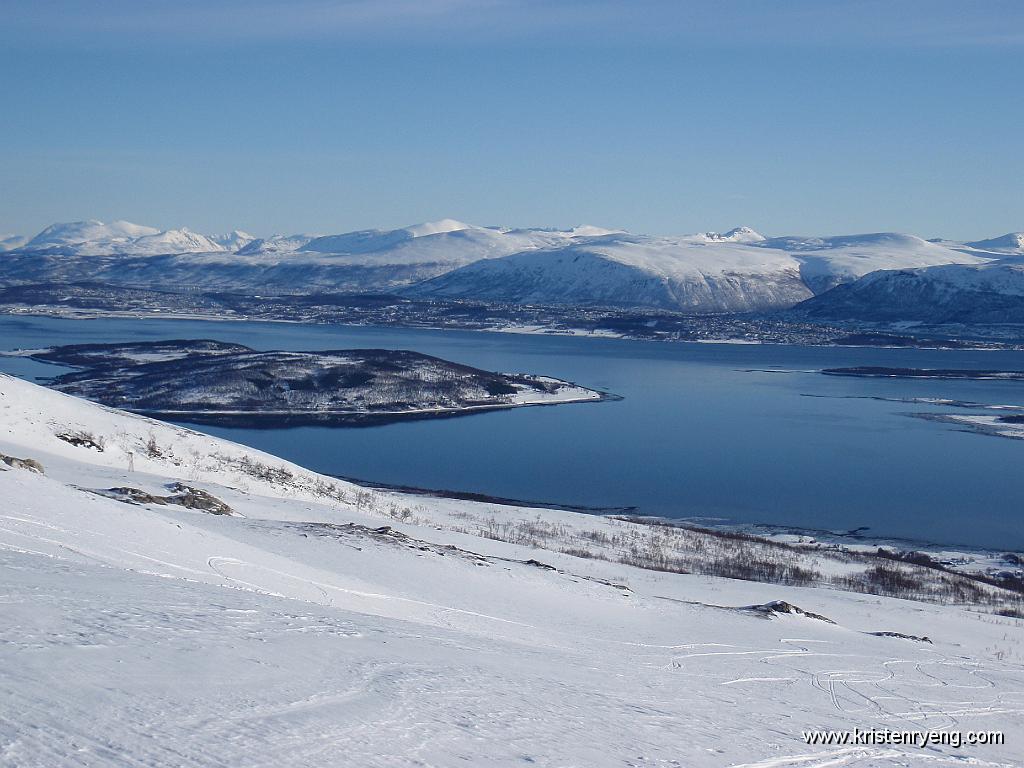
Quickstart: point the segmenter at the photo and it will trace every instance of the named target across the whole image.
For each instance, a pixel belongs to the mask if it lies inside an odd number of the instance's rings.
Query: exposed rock
[[[99,453],[104,451],[102,439],[98,439],[90,433],[82,432],[56,433],[57,438],[77,447],[84,447],[97,450]]]
[[[538,568],[545,570],[556,570],[555,567],[537,560],[535,559],[529,559],[523,562],[526,565]]]
[[[0,462],[9,467],[23,469],[40,474],[44,474],[44,469],[41,463],[36,460],[29,458],[21,458],[0,454]]]
[[[926,636],[918,636],[891,631],[878,631],[865,633],[870,635],[884,637],[891,637],[904,639],[932,644],[932,641]]]
[[[94,490],[90,492],[127,503],[139,505],[152,504],[164,506],[175,505],[219,515],[235,515],[231,507],[206,491],[177,482],[168,486],[172,494],[164,496],[152,494],[137,488],[127,487],[118,487],[102,490]]]
[[[159,496],[155,496],[139,489],[130,487],[115,487],[98,493],[127,503],[142,504],[150,504],[167,505],[167,497]]]
[[[747,606],[740,608],[741,611],[757,614],[766,618],[771,618],[777,615],[786,614],[800,615],[832,624],[836,624],[834,621],[822,615],[803,610],[797,606],[781,600],[777,600],[763,604]]]
[[[179,505],[191,509],[196,509],[218,515],[232,515],[233,511],[231,507],[206,491],[185,485],[179,482],[171,485],[172,495],[165,498],[167,503]]]

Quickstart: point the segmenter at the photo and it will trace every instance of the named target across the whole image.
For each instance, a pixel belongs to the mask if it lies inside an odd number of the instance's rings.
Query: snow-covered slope
[[[219,244],[210,238],[183,228],[179,229],[162,231],[155,234],[143,236],[135,239],[117,251],[125,255],[153,255],[183,253],[200,253],[226,250],[224,246]]]
[[[652,307],[703,312],[746,311],[790,306],[816,293],[878,269],[911,267],[958,262],[977,263],[984,259],[909,236],[890,234],[821,238],[766,238],[748,228],[737,228],[726,234],[709,233],[675,238],[656,238],[634,235],[614,235],[530,254],[518,254],[490,262],[478,262],[409,289],[413,295],[507,301],[521,303],[591,304]]]
[[[637,306],[708,311],[738,311],[793,304],[811,295],[799,277],[799,264],[786,253],[702,236],[678,239],[653,238],[631,235],[610,235],[559,247],[518,254],[491,261],[481,261],[410,288],[411,295],[460,298],[520,303]]]
[[[725,233],[707,232],[702,234],[703,238],[710,242],[763,243],[767,238],[749,227],[741,226],[733,229]]]
[[[0,234],[0,253],[18,248],[28,242],[28,238],[23,236],[11,234]]]
[[[586,240],[608,231],[586,226],[575,230],[521,230],[471,226],[449,219],[393,230],[369,230],[329,236],[291,235],[252,240],[233,252],[211,239],[183,230],[152,234],[132,240],[100,239],[43,248],[30,245],[13,253],[14,258],[0,264],[0,281],[21,283],[87,280],[165,289],[202,287],[213,290],[301,293],[324,291],[382,291],[424,280],[479,260]],[[105,262],[95,257],[106,254]]]
[[[653,571],[556,551],[561,536],[599,547],[628,541],[637,553],[664,546],[666,531],[600,517],[371,492],[227,442],[93,405],[7,377],[0,377],[0,454],[39,461],[45,473],[0,464],[0,581],[2,585],[0,755],[10,765],[389,766],[519,765],[824,767],[830,765],[1010,766],[1024,760],[1024,749],[1014,738],[1024,707],[1023,630],[1019,621],[941,605]],[[801,730],[1004,730],[1005,746],[811,746]],[[176,483],[211,494],[231,507],[233,515],[210,514],[173,503],[151,502]],[[769,605],[777,599],[802,607],[807,614]]]
[[[496,262],[474,264],[411,289],[414,294],[541,303],[615,304],[701,311],[741,311],[789,306],[821,290],[881,268],[908,267],[964,261],[977,262],[979,258],[914,237],[890,234],[828,238],[766,238],[747,228],[739,228],[723,235],[711,233],[679,238],[648,238],[640,236],[611,236],[600,242],[575,245],[529,256],[516,255]]]
[[[452,219],[446,219],[394,230],[365,230],[316,238],[307,243],[302,249],[322,253],[355,254],[381,251],[420,237],[466,231],[471,226]]]
[[[1024,255],[1024,233],[1020,232],[1013,232],[999,237],[965,243],[964,245],[972,249],[1002,254],[1020,255]]]
[[[229,442],[103,408],[8,377],[0,377],[0,454],[39,461],[45,473],[0,462],[0,577],[2,585],[0,755],[10,765],[371,766],[539,765],[823,768],[827,765],[1011,766],[1024,760],[1024,747],[1014,739],[1024,707],[1024,630],[1017,620],[932,604],[647,570],[536,546],[570,537],[581,544],[660,549],[668,539],[664,530],[593,516],[369,492]],[[855,728],[931,731],[1003,730],[1004,746],[811,746],[801,731]],[[234,511],[227,516],[154,501],[176,483],[213,495]]]
[[[302,250],[315,253],[330,254],[353,265],[422,265],[436,271],[444,270],[481,260],[584,240],[604,230],[586,227],[577,230],[509,229],[473,226],[449,219],[393,230],[369,230],[317,238],[306,244]]]
[[[784,308],[877,270],[912,269],[949,264],[977,265],[1023,251],[1019,233],[975,242],[927,241],[912,235],[884,233],[828,237],[767,237],[747,227],[675,237],[652,237],[587,225],[567,230],[480,227],[449,218],[392,230],[366,230],[322,236],[282,235],[258,239],[240,231],[209,237],[184,229],[161,231],[124,222],[77,222],[50,226],[22,247],[11,249],[0,265],[0,283],[93,281],[129,286],[293,294],[409,290],[411,295],[502,302],[643,307],[701,312],[726,312]]]
[[[761,244],[765,247],[777,248],[793,255],[801,264],[801,274],[806,284],[816,293],[820,293],[838,284],[849,282],[876,270],[891,269],[905,269],[955,263],[977,264],[986,261],[984,257],[964,252],[953,247],[927,241],[915,236],[895,233],[878,233],[822,238],[783,237],[766,240]]]
[[[307,234],[286,235],[276,234],[267,238],[255,238],[239,248],[238,253],[242,255],[280,254],[291,253],[301,249],[309,242],[318,236]]]
[[[874,272],[852,283],[839,286],[797,306],[794,311],[814,318],[829,319],[853,319],[873,321],[919,321],[933,323],[958,323],[991,324],[1024,322],[1024,261],[1012,258],[994,262],[969,265],[946,265],[907,270],[890,270]]]
[[[19,250],[35,253],[44,252],[78,256],[127,255],[151,255],[225,250],[223,246],[206,237],[184,228],[164,231],[123,221],[117,221],[107,224],[100,221],[92,220],[51,225],[22,246]]]
[[[24,250],[33,250],[67,249],[74,251],[78,248],[83,248],[90,253],[113,253],[137,238],[159,234],[159,230],[154,228],[123,221],[115,221],[108,224],[97,220],[52,224],[26,243]]]
[[[246,232],[239,230],[234,230],[228,233],[210,235],[209,239],[226,250],[233,252],[237,251],[255,240],[254,236]]]

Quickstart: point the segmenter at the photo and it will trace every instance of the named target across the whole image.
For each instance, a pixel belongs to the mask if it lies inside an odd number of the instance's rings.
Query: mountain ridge
[[[766,236],[744,225],[727,231],[675,236],[655,236],[585,225],[569,229],[484,227],[449,218],[393,229],[370,229],[327,235],[275,235],[262,239],[237,230],[223,235],[204,236],[186,228],[163,230],[118,220],[107,224],[97,220],[53,224],[20,246],[6,249],[0,268],[0,284],[15,285],[93,279],[109,285],[194,291],[200,286],[210,290],[280,294],[394,292],[420,298],[506,303],[651,308],[697,313],[744,312],[786,309],[878,271],[923,269],[952,264],[978,266],[1016,255],[1024,239],[1019,233],[969,242],[924,239],[910,234],[883,232],[833,236]]]

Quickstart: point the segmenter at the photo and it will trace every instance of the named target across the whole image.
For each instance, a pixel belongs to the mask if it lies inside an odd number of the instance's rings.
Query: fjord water
[[[307,427],[267,430],[208,427],[197,428],[262,449],[322,472],[390,484],[481,493],[509,498],[601,507],[637,506],[640,513],[681,518],[698,517],[840,530],[868,527],[873,535],[1004,548],[1024,548],[1024,441],[985,436],[906,416],[941,408],[871,399],[925,397],[1024,406],[1024,385],[1018,382],[867,379],[823,376],[821,367],[866,366],[1024,370],[1023,352],[955,351],[642,342],[593,338],[251,322],[113,319],[81,320],[1,317],[0,350],[76,343],[201,338],[242,343],[257,349],[391,348],[412,350],[492,370],[547,374],[622,395],[622,401],[530,408],[361,428]],[[0,358],[0,370],[27,377],[53,375],[55,368],[22,359]]]

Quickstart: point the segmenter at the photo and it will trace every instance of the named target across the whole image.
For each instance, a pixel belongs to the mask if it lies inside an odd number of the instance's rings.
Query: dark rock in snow
[[[40,474],[44,474],[44,469],[42,464],[36,460],[29,458],[21,458],[0,454],[0,463],[13,468],[23,469]]]
[[[765,618],[771,618],[778,615],[788,614],[799,615],[833,624],[836,622],[822,615],[803,610],[797,606],[781,600],[775,600],[767,603],[742,607],[738,610],[759,615]]]
[[[882,637],[891,637],[927,643],[932,644],[932,641],[926,636],[918,636],[891,631],[877,631],[875,632],[869,632],[866,634]]]

